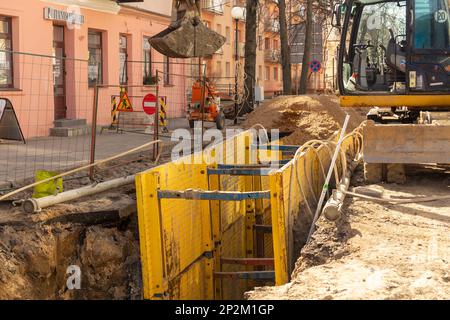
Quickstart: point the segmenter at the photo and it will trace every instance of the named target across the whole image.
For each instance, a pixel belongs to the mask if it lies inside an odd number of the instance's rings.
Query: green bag
[[[63,178],[57,178],[57,179],[46,182],[35,186],[34,189],[33,198],[40,198],[48,196],[55,195],[63,191]],[[44,170],[37,170],[35,176],[35,181],[38,182],[49,178],[58,175],[58,173]]]

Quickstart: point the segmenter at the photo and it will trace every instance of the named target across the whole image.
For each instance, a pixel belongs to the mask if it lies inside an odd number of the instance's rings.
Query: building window
[[[217,24],[216,27],[216,32],[221,35],[222,35],[222,25],[221,24]]]
[[[222,75],[222,66],[221,61],[217,61],[216,64],[216,75],[217,77],[221,77]]]
[[[119,70],[119,83],[122,85],[126,85],[128,81],[128,73],[127,62],[128,52],[127,37],[124,35],[120,35],[119,38],[119,65],[120,63]]]
[[[258,80],[262,80],[263,78],[263,70],[261,64],[258,68]]]
[[[226,77],[230,77],[231,75],[231,66],[230,62],[226,62]]]
[[[11,53],[5,52],[0,52],[0,88],[9,88],[13,87],[13,58]],[[0,50],[12,51],[12,37],[11,22],[11,18],[7,17],[0,16]]]
[[[227,26],[225,30],[226,30],[225,32],[226,40],[226,44],[230,44],[231,42],[231,31],[230,27]]]
[[[258,47],[261,52],[263,49],[263,39],[261,35],[259,35],[258,38]]]
[[[270,49],[270,38],[265,38],[265,49],[268,50]]]
[[[171,67],[170,58],[166,56],[164,56],[164,71],[163,69],[164,75],[164,84],[166,85],[170,85],[171,83]]]
[[[143,85],[152,85],[156,84],[156,80],[154,76],[153,77],[152,62],[152,49],[149,41],[151,37],[144,37],[143,40]]]
[[[266,66],[265,79],[265,81],[269,81],[270,79],[270,67],[268,66]]]
[[[88,80],[89,86],[93,86],[96,83],[101,84],[103,81],[103,76],[102,67],[103,63],[102,42],[102,34],[103,33],[89,30],[88,33],[88,42],[89,60],[88,67],[89,65],[88,74]]]
[[[274,39],[273,42],[273,49],[278,49],[279,48],[279,44],[277,39]]]
[[[273,77],[275,81],[278,81],[278,67],[274,67],[273,72]]]

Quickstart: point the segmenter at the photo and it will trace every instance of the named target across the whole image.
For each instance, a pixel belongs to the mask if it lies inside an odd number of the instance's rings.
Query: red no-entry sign
[[[142,103],[144,112],[149,115],[152,115],[156,113],[157,105],[157,99],[155,95],[153,94],[147,94],[144,98]]]

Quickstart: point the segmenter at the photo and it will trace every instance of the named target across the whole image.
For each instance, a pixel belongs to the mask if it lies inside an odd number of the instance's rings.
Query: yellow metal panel
[[[164,279],[164,255],[162,250],[161,227],[157,194],[158,177],[154,173],[138,174],[136,177],[138,217],[142,266],[144,294],[144,299],[162,299],[167,288]]]
[[[210,202],[211,217],[212,229],[212,233],[214,245],[214,266],[213,271],[217,272],[221,271],[221,267],[222,245],[221,246],[222,239],[221,220],[220,205],[220,201],[215,200]],[[214,299],[222,299],[222,279],[214,279]],[[209,190],[215,191],[219,190],[219,175],[211,175],[209,178]]]
[[[282,174],[277,172],[271,175],[270,176],[271,205],[272,221],[272,228],[274,253],[275,271],[275,281],[276,285],[281,285],[287,283],[289,278],[288,276],[286,243],[285,234],[285,227],[283,197]]]
[[[220,257],[224,256],[229,257],[244,258],[253,247],[253,233],[251,228],[254,223],[255,208],[254,201],[228,202],[175,199],[157,199],[156,194],[158,189],[167,190],[180,190],[193,189],[235,191],[253,190],[256,186],[253,182],[253,178],[236,176],[211,176],[208,182],[206,160],[214,157],[217,150],[223,150],[223,158],[217,160],[221,163],[234,164],[242,164],[251,162],[248,149],[243,158],[236,145],[244,140],[248,148],[253,134],[245,132],[239,136],[213,148],[208,148],[205,152],[183,158],[178,161],[166,164],[137,175],[136,183],[143,276],[144,294],[145,299],[163,298],[178,299],[210,299],[214,298],[235,299],[242,299],[242,293],[249,289],[244,280],[214,280],[213,271],[236,271],[243,270],[243,266],[220,264]],[[271,199],[258,202],[267,224],[271,223],[270,205]],[[258,188],[268,190],[270,186],[269,177],[262,177]],[[214,251],[214,259],[207,259],[204,253]],[[246,214],[249,209],[251,221],[246,221]],[[279,193],[283,199],[280,176]],[[278,199],[281,209],[284,205],[282,199]],[[271,247],[266,253],[274,256]],[[272,239],[268,235],[267,243],[272,243]]]
[[[376,106],[381,107],[392,107],[396,106],[400,107],[404,106],[408,107],[427,108],[433,107],[440,108],[450,108],[450,95],[368,95],[366,96],[340,96],[340,103],[342,107],[372,107]]]
[[[171,299],[180,300],[208,300],[215,299],[210,294],[210,283],[212,282],[209,274],[209,270],[212,265],[212,260],[205,258],[201,258],[190,266],[183,272],[180,275],[177,279],[172,280],[169,284],[169,295]]]

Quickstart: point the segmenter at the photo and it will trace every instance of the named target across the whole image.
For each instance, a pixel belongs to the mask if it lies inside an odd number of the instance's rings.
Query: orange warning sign
[[[121,98],[119,103],[117,107],[117,111],[124,112],[132,112],[133,110],[133,108],[130,100],[126,91],[121,94]]]

